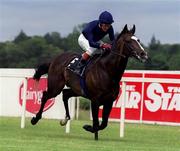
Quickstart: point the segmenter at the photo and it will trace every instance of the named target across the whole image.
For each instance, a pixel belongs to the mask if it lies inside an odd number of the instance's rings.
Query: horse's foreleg
[[[68,103],[68,99],[73,96],[77,96],[76,93],[73,92],[72,89],[64,89],[62,93],[63,93],[63,101],[66,113],[65,118],[65,119],[60,121],[60,125],[63,126],[67,124],[68,120],[70,120],[69,108]]]
[[[112,108],[113,102],[114,101],[109,101],[108,103],[107,101],[105,105],[104,103],[103,109],[102,122],[99,128],[99,130],[102,130],[107,127],[108,121],[109,116]]]
[[[91,102],[92,115],[93,119],[93,126],[89,125],[84,125],[83,128],[87,131],[91,131],[89,132],[95,133],[95,140],[98,140],[98,137],[99,123],[98,115],[99,111],[99,105],[95,102]]]
[[[41,101],[41,104],[39,112],[36,114],[36,117],[33,117],[31,120],[32,125],[34,125],[41,119],[43,110],[46,102],[47,102],[48,98],[48,94],[47,91],[44,91],[43,94]]]
[[[92,103],[92,109],[93,123],[93,128],[95,135],[95,140],[98,140],[98,136],[99,124],[98,113],[99,115],[99,105],[95,103]]]

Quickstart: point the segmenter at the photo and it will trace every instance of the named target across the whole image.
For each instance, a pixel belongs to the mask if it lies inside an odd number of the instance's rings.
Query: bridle
[[[132,56],[134,52],[134,55],[137,57],[139,57],[135,51],[133,51],[133,47],[126,42],[126,40],[122,39],[122,43],[120,47],[120,52],[117,52],[117,49],[115,47],[117,41],[114,41],[111,51],[111,53],[122,57],[124,58],[129,57],[123,54],[123,49],[126,44],[127,49],[131,50],[132,52],[133,53],[129,56]]]
[[[117,52],[116,51],[115,47],[116,41],[114,41],[111,51],[111,53],[122,57],[124,58],[128,57],[127,56],[123,54],[123,49],[125,44],[125,40],[122,40],[122,43],[120,47],[120,52],[119,53]]]

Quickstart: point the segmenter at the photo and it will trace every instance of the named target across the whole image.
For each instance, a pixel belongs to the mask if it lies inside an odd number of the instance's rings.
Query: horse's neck
[[[127,65],[128,59],[128,57],[124,58],[123,56],[120,56],[111,52],[106,58],[104,62],[106,68],[108,73],[112,79],[117,80],[115,81],[120,81],[121,78],[124,72]]]

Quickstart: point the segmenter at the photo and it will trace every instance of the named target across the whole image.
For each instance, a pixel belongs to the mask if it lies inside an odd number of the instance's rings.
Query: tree
[[[21,46],[21,50],[23,51],[25,55],[24,54],[24,59],[20,62],[19,66],[23,65],[24,67],[25,63],[27,66],[25,67],[34,67],[43,62],[46,62],[48,60],[53,59],[51,58],[55,55],[54,54],[58,55],[56,54],[62,51],[62,50],[52,45],[47,44],[45,39],[43,37],[39,36],[35,36],[33,37],[20,45]]]
[[[0,67],[6,68],[13,67],[10,65],[14,65],[12,66],[16,65],[16,63],[20,61],[22,56],[21,55],[21,50],[20,52],[19,46],[12,42],[6,42],[3,47],[0,48]]]
[[[30,37],[27,36],[23,30],[21,30],[19,34],[15,37],[14,42],[14,43],[18,43],[26,40],[30,38]]]
[[[73,32],[68,35],[65,39],[64,42],[64,47],[63,47],[65,51],[70,51],[81,52],[81,49],[78,44],[78,38],[80,34],[80,30],[79,32],[80,27],[74,27]]]
[[[53,41],[52,37],[50,33],[48,33],[44,35],[44,38],[48,44],[52,44],[53,42]]]
[[[61,35],[57,32],[53,32],[51,33],[47,33],[44,37],[44,38],[48,44],[51,44],[60,48],[62,47],[62,40]]]
[[[158,49],[158,48],[160,45],[160,41],[158,40],[156,40],[155,35],[153,35],[149,44],[149,49],[154,50]]]

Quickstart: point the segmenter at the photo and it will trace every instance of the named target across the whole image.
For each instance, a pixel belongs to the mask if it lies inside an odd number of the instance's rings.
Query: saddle
[[[93,55],[89,60],[87,60],[83,66],[80,66],[81,56],[82,55],[79,55],[72,60],[68,65],[67,68],[73,72],[74,73],[82,77],[86,76],[85,75],[85,71],[88,65],[95,61],[95,60],[99,59],[104,56],[110,53],[108,52],[110,51],[104,51],[100,53],[96,53],[94,54]]]
[[[68,64],[67,69],[71,70],[72,72],[82,77],[84,76],[84,72],[87,65],[87,63],[84,64],[84,66],[80,66],[81,56],[80,55],[76,57],[69,63],[69,66]]]

